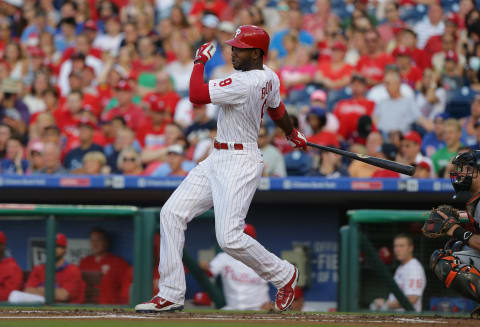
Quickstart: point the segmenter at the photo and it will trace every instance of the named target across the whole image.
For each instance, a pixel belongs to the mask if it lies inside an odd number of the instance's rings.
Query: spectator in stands
[[[115,91],[118,102],[118,106],[117,106],[109,111],[104,115],[103,119],[108,121],[118,116],[122,116],[125,120],[129,128],[135,131],[139,130],[145,122],[145,115],[143,110],[139,107],[133,103],[133,89],[131,85],[128,80],[121,79],[115,87]]]
[[[417,35],[412,29],[406,27],[401,31],[399,33],[399,39],[398,46],[405,46],[411,53],[411,57],[417,67],[421,69],[422,71],[427,68],[431,68],[431,55],[425,50],[417,47],[418,42]]]
[[[157,163],[165,160],[167,152],[167,147],[174,144],[178,143],[178,140],[184,138],[184,135],[182,129],[178,124],[174,123],[169,123],[165,129],[165,144],[161,146],[157,146],[145,148],[141,153],[142,163],[147,165]]]
[[[6,154],[5,159],[2,160],[0,164],[2,174],[17,174],[22,175],[26,173],[29,165],[29,163],[24,157],[24,149],[20,139],[16,136],[12,136],[7,140],[6,149]]]
[[[31,92],[26,94],[23,98],[23,102],[25,103],[28,108],[30,114],[32,115],[31,118],[32,122],[35,113],[41,112],[46,110],[46,105],[44,99],[44,92],[49,88],[50,78],[50,74],[43,70],[38,70],[32,75],[33,81],[31,88]],[[40,57],[41,60],[44,60],[44,53],[38,53],[43,51],[38,49],[37,47],[31,57]]]
[[[82,161],[82,165],[80,168],[72,170],[71,171],[72,174],[95,175],[106,174],[110,172],[110,168],[106,164],[106,158],[103,152],[97,151],[91,151],[86,153],[83,157]]]
[[[311,82],[314,75],[315,69],[314,65],[310,62],[310,50],[305,46],[301,45],[296,47],[293,55],[295,59],[293,64],[285,64],[280,68],[279,73],[281,84],[285,87],[286,91],[287,102],[296,105],[300,105],[308,103],[308,95],[305,91],[306,85]]]
[[[121,120],[113,120],[111,125],[120,125],[113,128],[117,130],[115,137],[114,143],[106,146],[104,149],[104,153],[106,154],[107,158],[107,164],[112,168],[112,173],[117,174],[121,172],[117,166],[118,158],[121,151],[127,148],[133,147],[138,153],[141,149],[138,143],[135,139],[135,135],[133,131],[126,127],[121,128]]]
[[[442,74],[444,71],[444,65],[445,67],[447,53],[450,51],[457,52],[456,41],[456,36],[450,33],[446,33],[441,36],[442,38],[442,51],[435,53],[432,57],[432,64],[435,70],[438,74]],[[466,63],[466,59],[463,54],[459,54],[458,57],[457,69],[461,69]]]
[[[149,147],[150,146],[163,145],[165,142],[165,137],[164,135],[166,126],[170,120],[170,115],[168,110],[164,101],[160,101],[155,93],[151,93],[145,100],[145,107],[147,107],[145,122],[141,129],[137,131],[137,138],[143,146]]]
[[[375,107],[375,103],[365,98],[367,87],[366,79],[362,75],[354,74],[352,77],[350,85],[351,93],[352,94],[350,99],[340,100],[334,108],[333,113],[338,119],[339,125],[338,135],[343,140],[349,140],[353,138],[355,133],[358,129],[358,121],[361,116],[371,116]]]
[[[185,155],[185,151],[182,145],[178,144],[174,144],[167,148],[167,154],[165,162],[159,165],[153,172],[150,176],[165,177],[170,176],[179,177],[183,177],[187,175],[190,170],[194,168],[196,164],[194,162],[186,160]]]
[[[28,108],[18,96],[21,90],[20,82],[10,78],[6,78],[1,81],[0,96],[0,121],[10,126],[13,132],[25,138],[27,131],[27,126],[30,120],[30,116]]]
[[[443,34],[445,29],[445,25],[443,21],[443,9],[440,3],[434,2],[429,5],[428,11],[428,15],[421,21],[414,26],[414,30],[418,36],[418,42],[417,44],[418,48],[423,49],[427,43],[430,37]]]
[[[374,121],[379,130],[386,134],[391,131],[395,130],[399,130],[404,133],[408,132],[411,128],[412,124],[417,123],[428,130],[431,130],[429,123],[421,114],[413,98],[403,97],[400,91],[401,79],[399,71],[389,71],[385,74],[384,83],[387,89],[390,98],[382,101],[376,104],[373,114]]]
[[[401,150],[400,148],[401,156],[401,160],[406,164],[417,164],[421,162],[425,162],[430,165],[431,168],[433,164],[430,159],[421,154],[421,147],[422,139],[419,133],[415,131],[411,131],[404,135],[401,144]]]
[[[120,173],[124,175],[143,175],[143,170],[141,162],[141,158],[138,152],[132,147],[129,147],[124,149],[119,153],[117,161],[116,166]]]
[[[445,59],[444,70],[440,78],[441,83],[444,88],[448,91],[454,91],[461,88],[465,84],[464,79],[461,73],[458,68],[458,56],[456,52],[451,50],[445,54]]]
[[[0,123],[0,160],[5,158],[6,154],[6,147],[8,139],[12,136],[12,130],[10,126],[4,123]]]
[[[110,240],[108,233],[104,230],[100,228],[93,228],[90,233],[90,245],[92,254],[82,259],[79,264],[80,271],[85,272],[97,272],[101,274],[101,279],[99,284],[94,286],[98,289],[98,294],[94,299],[94,303],[105,304],[122,304],[121,289],[123,276],[129,267],[128,263],[123,259],[109,252]]]
[[[370,178],[377,169],[375,166],[369,165],[360,161],[353,160],[348,169],[349,175],[354,178]],[[366,149],[365,154],[373,157],[377,157],[381,151],[381,147],[383,143],[383,139],[382,134],[376,131],[372,131],[368,136],[366,140]]]
[[[336,134],[330,131],[324,130],[327,122],[327,113],[325,109],[320,107],[312,107],[309,112],[307,116],[307,121],[312,131],[312,136],[308,137],[308,141],[314,143],[324,145],[328,145],[332,144],[336,146],[339,146],[338,138]]]
[[[414,89],[416,89],[417,84],[422,78],[422,71],[412,63],[411,52],[407,47],[403,46],[399,46],[391,53],[395,59],[400,72],[402,78],[402,82],[407,84]]]
[[[39,174],[48,174],[53,175],[62,174],[66,174],[69,172],[61,165],[61,150],[58,145],[59,144],[53,143],[44,143],[44,149],[42,155],[44,164],[44,168],[38,171]]]
[[[438,82],[435,74],[432,69],[428,68],[424,70],[422,79],[417,85],[417,92],[415,97],[415,101],[421,112],[424,117],[428,119],[433,121],[436,116],[443,113],[445,109],[446,105],[447,98],[447,94],[445,90]]]
[[[193,104],[193,124],[188,127],[185,131],[185,134],[189,143],[191,147],[195,148],[197,144],[203,140],[208,139],[209,137],[210,130],[216,126],[216,121],[210,118],[207,114],[207,110],[206,105],[197,105]]]
[[[320,154],[319,164],[318,167],[310,171],[308,175],[311,176],[316,176],[328,178],[348,177],[349,175],[348,171],[342,164],[342,157],[334,153],[326,151],[321,151]],[[334,148],[339,145],[331,144],[326,146],[332,147]]]
[[[217,79],[224,78],[234,73],[234,71],[231,59],[231,46],[225,45],[221,45],[221,46],[220,50],[223,58],[224,64],[216,67],[215,68],[212,72],[211,79]]]
[[[27,159],[29,163],[29,166],[27,172],[29,174],[33,174],[37,173],[42,169],[44,168],[44,163],[42,154],[43,152],[44,146],[43,142],[39,141],[31,141],[28,146],[27,151]]]
[[[83,303],[85,296],[85,284],[82,278],[80,271],[76,265],[68,263],[65,258],[67,243],[67,237],[59,232],[56,236],[56,261],[55,284],[55,301],[67,303]],[[45,264],[34,266],[25,285],[24,292],[12,292],[8,300],[13,303],[32,302],[45,302]]]
[[[177,93],[182,97],[186,97],[188,94],[189,83],[189,79],[194,63],[193,65],[192,55],[193,51],[191,45],[184,40],[180,40],[174,44],[174,49],[176,60],[168,64],[165,69],[168,74],[170,75],[173,80],[174,88]]]
[[[426,283],[426,278],[424,269],[422,265],[413,255],[414,249],[414,245],[412,237],[406,234],[399,234],[394,239],[394,253],[396,260],[400,261],[400,265],[395,272],[394,279],[397,285],[413,306],[416,312],[422,311],[422,298]],[[385,310],[400,311],[405,311],[399,302],[391,292],[387,299],[380,298],[376,299],[371,307],[376,310],[387,311]]]
[[[80,113],[83,107],[83,94],[79,91],[72,91],[67,96],[65,105],[60,109],[53,112],[57,125],[62,132],[63,133],[70,132],[71,130],[76,128],[77,121],[80,117]]]
[[[443,124],[444,120],[448,118],[448,115],[444,113],[437,115],[434,119],[434,127],[433,131],[429,132],[423,137],[422,142],[421,150],[427,157],[431,157],[438,149],[443,148],[445,144],[443,136],[443,130],[444,132]]]
[[[156,74],[156,83],[157,81],[155,92],[154,94],[157,96],[159,102],[163,101],[165,104],[165,106],[170,115],[170,118],[174,118],[175,114],[176,107],[180,99],[179,95],[174,91],[171,78],[166,71],[162,70]],[[147,95],[144,97],[148,97],[148,93]]]
[[[398,153],[398,149],[394,144],[390,143],[383,143],[381,147],[381,151],[377,154],[379,158],[393,161],[396,161]],[[374,172],[371,177],[374,178],[400,178],[400,174],[397,172],[382,168],[377,168]]]
[[[461,139],[461,135],[462,129],[460,123],[456,120],[451,118],[444,121],[443,126],[443,138],[445,142],[445,146],[439,149],[433,154],[431,158],[434,166],[435,172],[440,177],[444,176],[444,169],[456,155],[462,146]]]
[[[375,85],[381,82],[385,71],[385,66],[393,63],[394,59],[382,49],[379,38],[379,33],[375,30],[368,30],[365,34],[366,53],[361,56],[357,63],[356,68],[357,72],[365,77],[369,86]]]
[[[325,30],[327,26],[328,21],[333,18],[338,19],[331,9],[331,5],[329,0],[315,0],[315,10],[313,13],[304,15],[303,18],[303,29],[309,33],[314,39],[317,42],[323,41],[325,38]]]
[[[100,145],[93,143],[94,132],[96,125],[92,120],[88,119],[83,119],[78,122],[78,134],[80,146],[75,148],[68,152],[64,160],[64,165],[67,170],[73,170],[80,169],[83,164],[83,159],[84,155],[90,152],[94,151],[103,153],[103,149]]]
[[[331,47],[332,52],[331,53],[330,60],[321,61],[318,66],[316,71],[314,81],[321,84],[332,92],[332,90],[338,90],[344,88],[349,84],[353,70],[352,66],[345,62],[345,55],[347,48],[343,42],[337,41]]]
[[[55,39],[55,46],[57,50],[63,53],[67,48],[74,46],[75,42],[75,38],[76,24],[74,17],[67,17],[62,19],[59,23],[60,33],[56,34]]]
[[[106,20],[105,29],[105,33],[98,35],[93,43],[93,46],[98,48],[115,56],[117,55],[120,47],[120,43],[121,43],[123,39],[123,35],[121,32],[121,28],[120,19],[116,16],[111,16]]]
[[[388,1],[385,5],[384,9],[385,11],[386,21],[378,26],[377,30],[383,42],[383,43],[387,44],[394,39],[401,29],[407,26],[405,22],[401,20],[400,15],[399,8],[400,4],[395,1]]]
[[[480,121],[477,121],[474,125],[475,130],[476,144],[470,147],[474,150],[480,150]]]
[[[262,153],[263,157],[264,165],[262,176],[269,177],[286,177],[286,171],[284,159],[280,151],[276,147],[271,144],[271,138],[266,127],[262,126],[260,129],[257,142],[259,148]]]
[[[462,126],[462,141],[465,145],[470,146],[476,143],[476,131],[475,124],[477,124],[480,119],[480,94],[476,94],[470,106],[470,116],[460,119],[460,122]]]
[[[424,179],[431,178],[432,176],[432,168],[430,164],[425,161],[418,162],[420,163],[415,164],[415,172],[413,176],[413,178]]]
[[[307,46],[311,46],[313,44],[314,40],[310,33],[302,29],[303,22],[302,15],[301,11],[297,9],[291,9],[288,13],[288,28],[283,30],[279,31],[273,35],[270,45],[270,56],[273,58],[283,58],[286,54],[283,41],[285,36],[290,33],[298,34],[298,39],[300,43]]]
[[[6,249],[7,239],[3,231],[0,231],[0,301],[3,302],[7,301],[9,296],[12,291],[21,289],[23,282],[23,273],[14,258],[6,255]]]

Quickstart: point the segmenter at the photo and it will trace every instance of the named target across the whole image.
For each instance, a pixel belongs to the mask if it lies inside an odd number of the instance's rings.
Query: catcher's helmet
[[[234,38],[225,42],[225,43],[234,47],[241,48],[257,48],[262,50],[265,56],[267,57],[270,40],[268,33],[263,29],[259,27],[252,25],[241,25],[236,31]]]
[[[450,172],[450,176],[452,184],[454,188],[457,193],[462,192],[470,192],[471,187],[473,178],[477,177],[480,167],[480,150],[470,150],[470,151],[459,154],[451,161],[454,166],[454,170]]]

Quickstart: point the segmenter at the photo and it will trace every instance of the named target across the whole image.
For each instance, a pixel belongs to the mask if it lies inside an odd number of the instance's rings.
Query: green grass
[[[51,320],[20,320],[12,321],[0,320],[0,327],[86,327],[131,327],[135,324],[135,327],[211,327],[238,327],[242,326],[255,327],[275,326],[275,322],[252,323],[248,321],[226,322],[204,321],[185,321],[179,322],[157,321],[121,321],[107,320],[103,321],[77,320]],[[310,323],[300,323],[292,321],[290,325],[297,327],[309,327],[313,326],[330,327],[347,327],[347,325]],[[288,326],[287,322],[282,322],[279,326]],[[348,325],[348,327],[355,327],[351,325]]]

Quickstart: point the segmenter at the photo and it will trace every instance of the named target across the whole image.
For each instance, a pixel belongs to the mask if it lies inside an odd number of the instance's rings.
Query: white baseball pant
[[[160,231],[161,237],[159,271],[159,291],[158,296],[177,304],[183,304],[186,288],[185,276],[182,261],[182,255],[185,238],[184,232],[187,227],[187,223],[214,206],[216,238],[220,246],[226,253],[250,267],[260,276],[273,284],[278,288],[282,287],[292,278],[294,271],[293,265],[270,252],[254,239],[243,233],[244,221],[254,194],[258,186],[263,168],[263,159],[256,143],[246,143],[243,150],[214,150],[210,156],[195,167],[173,193],[161,210],[160,219]]]

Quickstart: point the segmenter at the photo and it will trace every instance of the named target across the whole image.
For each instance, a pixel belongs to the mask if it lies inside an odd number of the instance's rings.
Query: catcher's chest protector
[[[430,261],[430,265],[435,274],[443,283],[446,288],[451,288],[463,296],[480,303],[480,272],[471,264],[466,262],[472,262],[480,263],[480,254],[474,251],[463,251],[454,253],[450,250],[436,250],[432,255]]]

